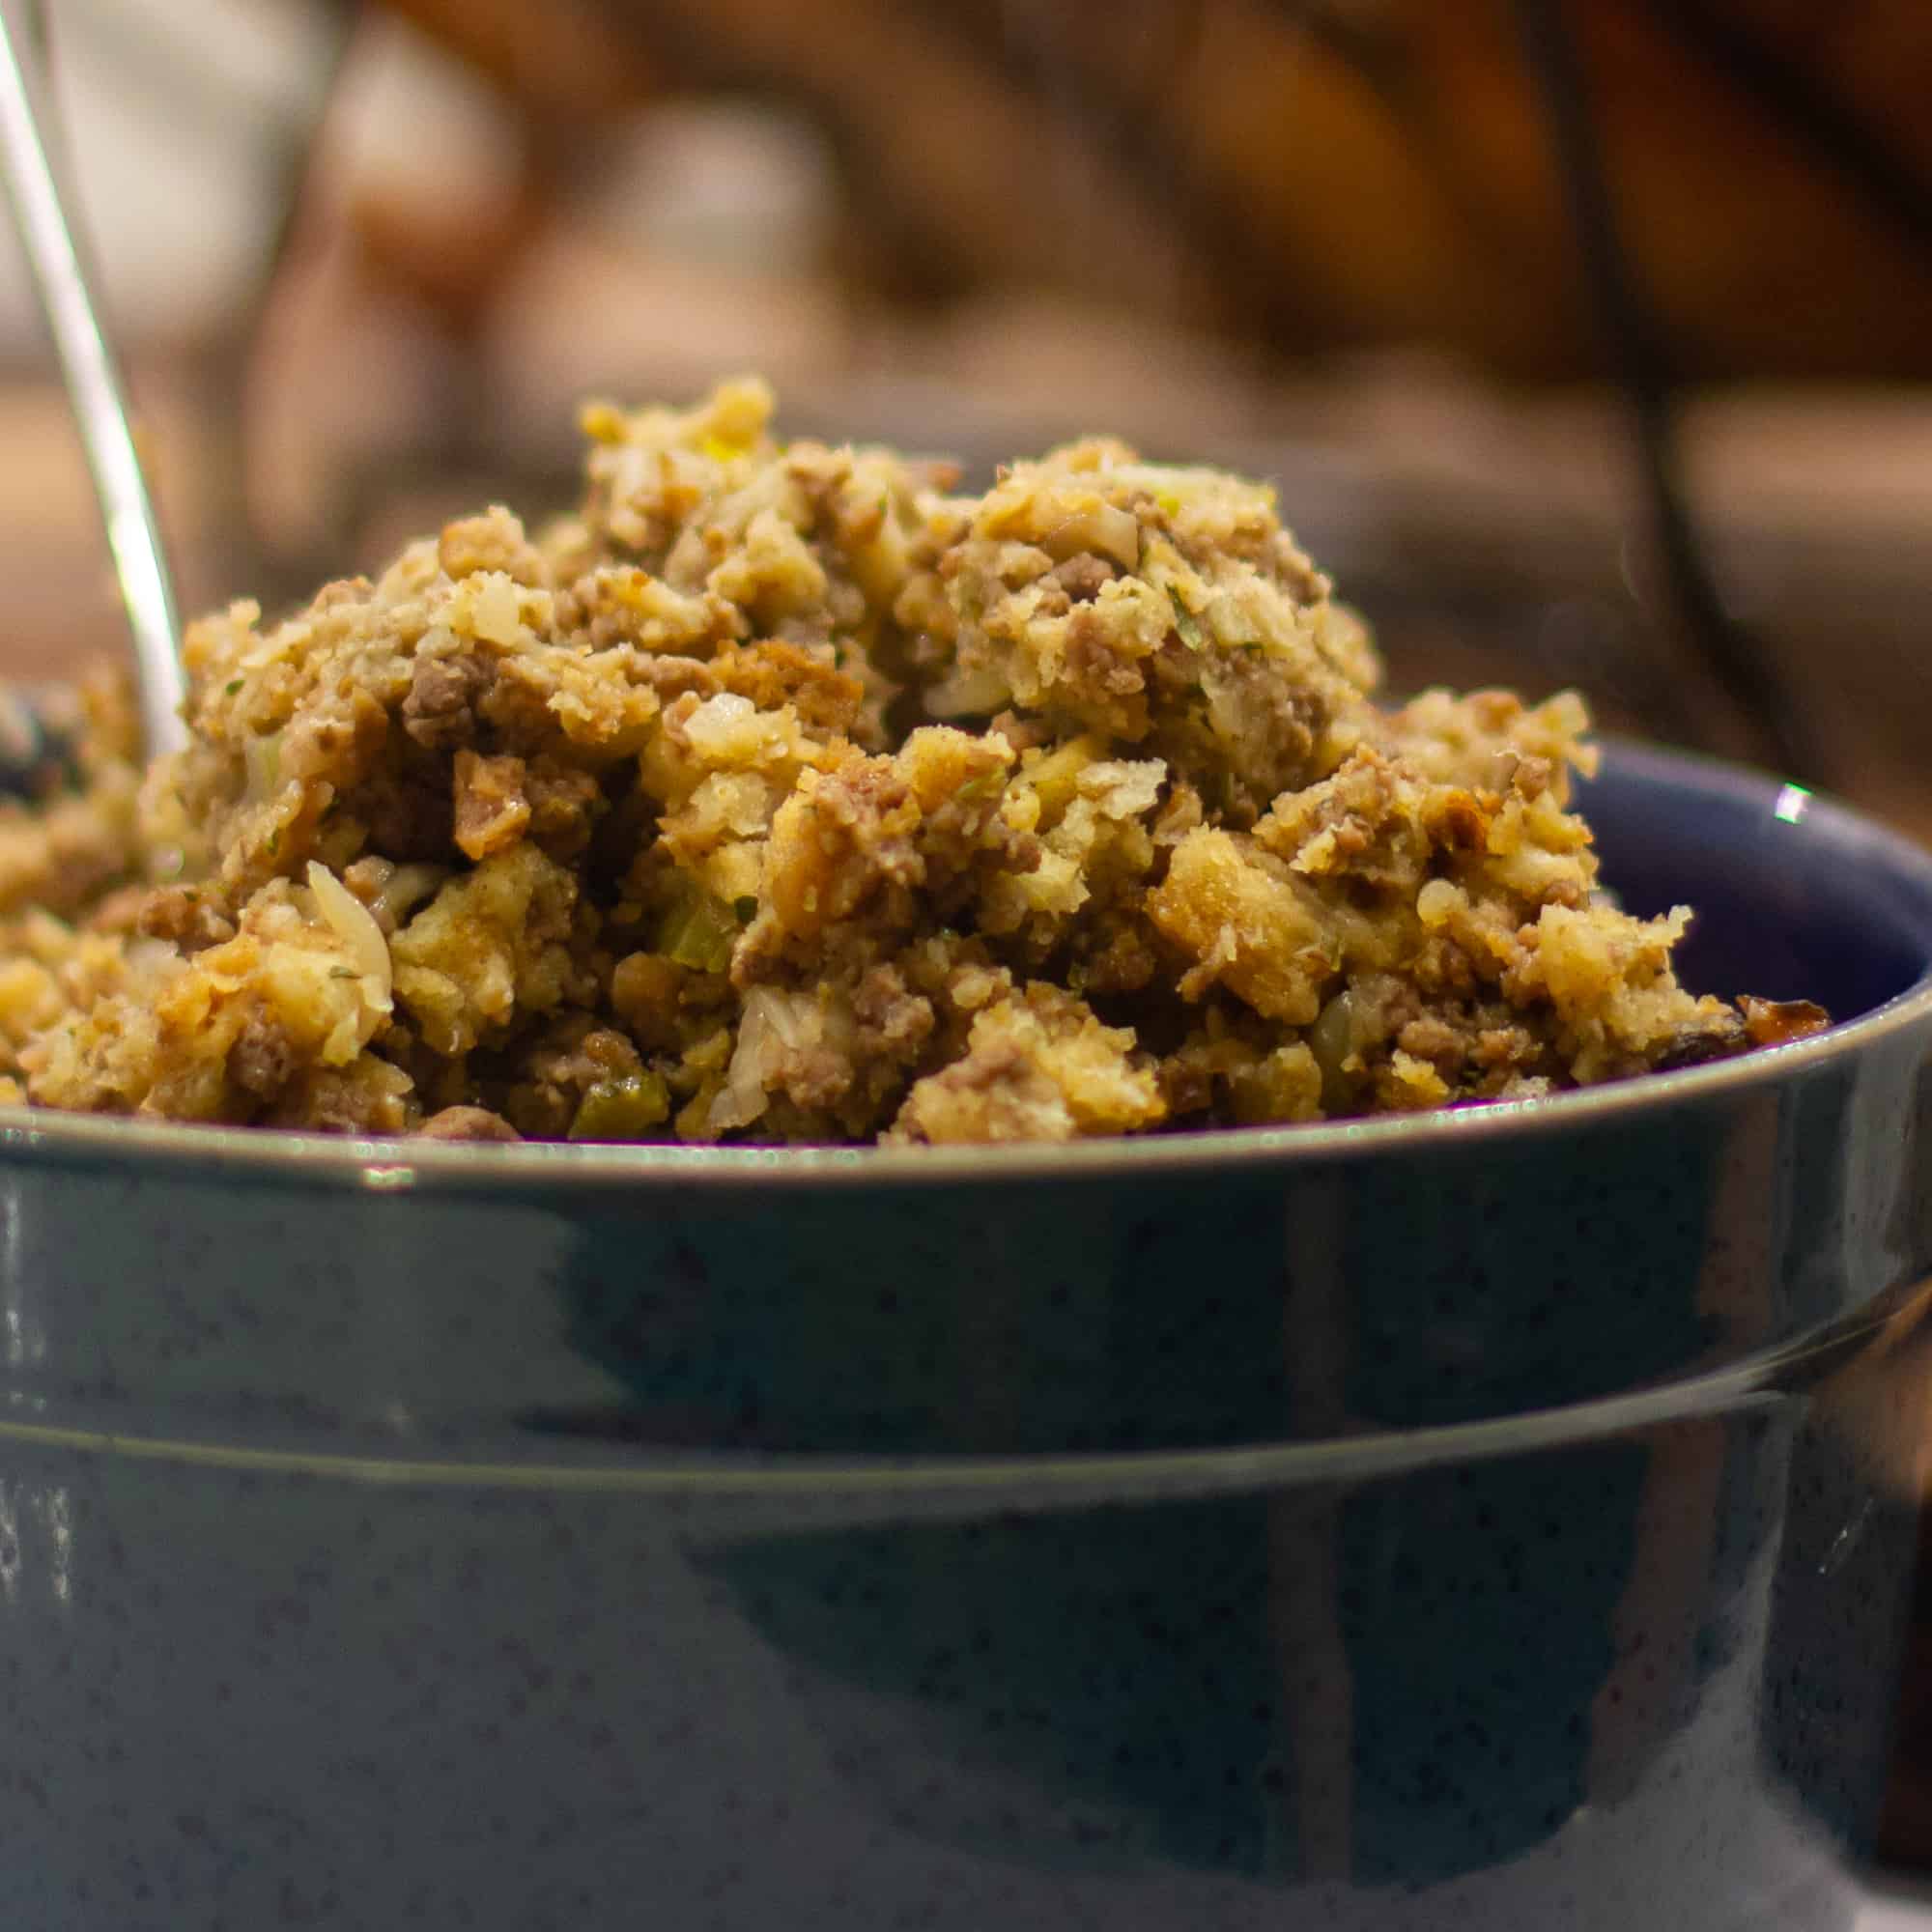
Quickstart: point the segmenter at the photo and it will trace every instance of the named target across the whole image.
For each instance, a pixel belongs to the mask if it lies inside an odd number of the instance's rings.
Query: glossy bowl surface
[[[752,1928],[1261,1928],[1839,1932],[1882,1771],[1918,1478],[1921,1330],[1932,1268],[1932,860],[1848,812],[1723,767],[1620,749],[1589,800],[1612,879],[1637,908],[1699,904],[1692,972],[1713,987],[1824,999],[1848,1023],[1778,1052],[1524,1107],[1060,1150],[792,1151],[383,1146],[18,1115],[0,1121],[0,1779],[8,1922],[88,1931],[266,1925]]]

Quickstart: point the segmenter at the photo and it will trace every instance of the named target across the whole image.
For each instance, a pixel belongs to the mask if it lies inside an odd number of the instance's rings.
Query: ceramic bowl
[[[1697,903],[1690,971],[1709,986],[1823,999],[1846,1024],[1778,1051],[1536,1104],[1368,1122],[1021,1151],[790,1151],[382,1146],[14,1114],[0,1123],[0,1889],[6,1924],[97,1932],[310,1925],[718,1932],[1486,1928],[1486,1932],[1836,1932],[1880,1786],[1915,1518],[1919,1341],[1932,1245],[1932,859],[1830,804],[1721,767],[1623,749],[1588,796],[1612,879],[1636,909]]]

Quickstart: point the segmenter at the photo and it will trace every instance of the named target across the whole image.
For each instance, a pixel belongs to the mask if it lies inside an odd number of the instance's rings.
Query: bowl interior
[[[1579,803],[1597,830],[1605,878],[1632,911],[1652,915],[1681,903],[1694,906],[1697,915],[1680,956],[1686,980],[1701,992],[1817,1001],[1838,1021],[1853,1019],[1905,993],[1926,978],[1932,959],[1932,858],[1828,801],[1712,763],[1619,745],[1599,778],[1581,786]]]

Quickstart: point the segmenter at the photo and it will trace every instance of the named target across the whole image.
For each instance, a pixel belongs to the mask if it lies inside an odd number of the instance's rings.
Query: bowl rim
[[[126,1156],[134,1175],[213,1167],[232,1177],[292,1181],[352,1192],[469,1194],[517,1189],[646,1192],[952,1186],[1043,1180],[1119,1180],[1309,1165],[1452,1147],[1557,1138],[1679,1104],[1693,1106],[1802,1079],[1833,1063],[1921,1029],[1932,1037],[1932,948],[1917,981],[1877,1008],[1807,1038],[1712,1064],[1534,1098],[1327,1122],[1045,1143],[930,1147],[522,1143],[470,1144],[315,1134],[252,1126],[220,1126],[0,1105],[0,1186],[10,1167]],[[1932,851],[1851,807],[1750,768],[1699,753],[1605,736],[1598,740],[1620,772],[1768,808],[1776,815],[1817,827],[1881,855],[1889,870],[1918,881],[1932,901]]]

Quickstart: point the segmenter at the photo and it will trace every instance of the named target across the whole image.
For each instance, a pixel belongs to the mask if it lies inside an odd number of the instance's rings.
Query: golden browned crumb
[[[379,580],[339,582],[279,624],[242,603],[188,632],[190,747],[137,780],[126,702],[94,690],[81,789],[37,808],[0,807],[0,1097],[58,1108],[449,1139],[1040,1141],[1518,1098],[1712,1056],[1804,1030],[1809,1016],[1692,997],[1670,963],[1689,914],[1640,922],[1605,901],[1568,774],[1590,763],[1580,702],[1432,693],[1394,712],[1377,707],[1374,647],[1279,522],[1270,491],[1215,471],[1147,465],[1117,444],[1090,441],[1011,469],[981,497],[888,452],[774,441],[765,387],[741,381],[689,412],[587,410],[587,490],[579,516],[536,536],[497,508],[408,548]]]

